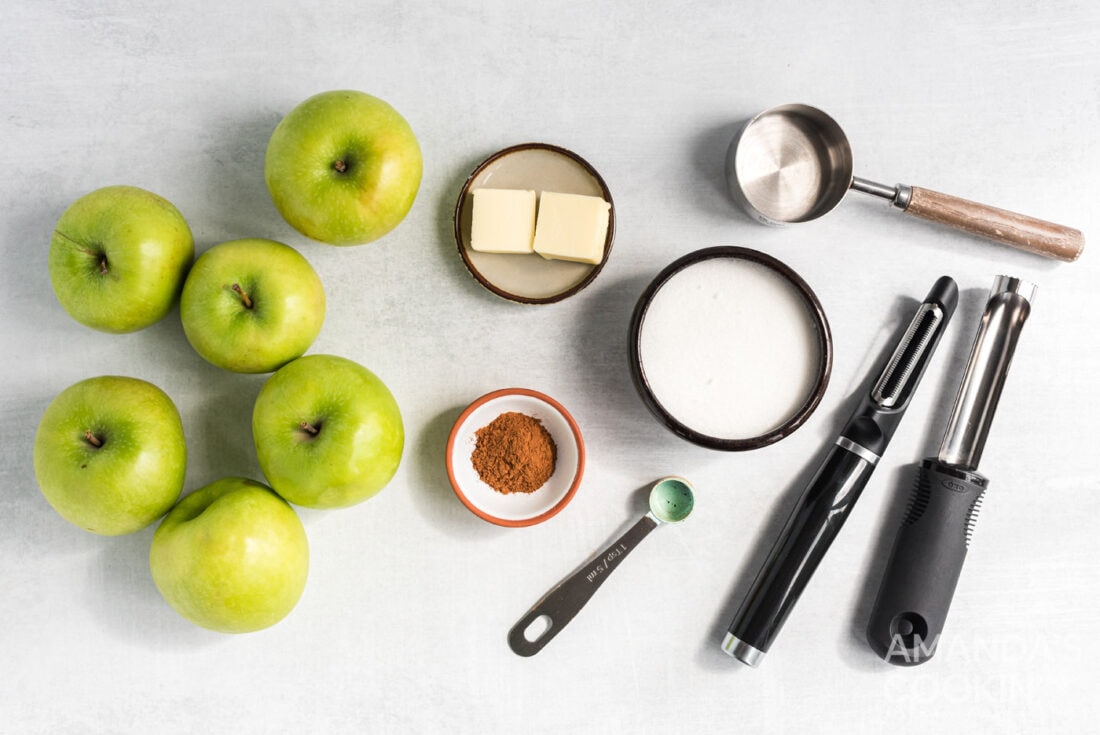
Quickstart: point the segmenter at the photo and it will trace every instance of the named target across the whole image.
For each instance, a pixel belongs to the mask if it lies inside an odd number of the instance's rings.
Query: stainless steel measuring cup
[[[880,197],[907,213],[1043,256],[1073,262],[1084,248],[1084,234],[1075,229],[923,188],[902,184],[890,186],[854,176],[851,145],[838,123],[821,110],[804,104],[789,104],[768,109],[747,122],[730,143],[726,159],[726,176],[731,195],[753,218],[765,224],[776,225],[814,220],[832,210],[850,189]]]

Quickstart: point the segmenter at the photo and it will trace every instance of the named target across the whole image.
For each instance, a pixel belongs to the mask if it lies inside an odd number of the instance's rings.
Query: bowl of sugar
[[[643,401],[652,414],[676,435],[701,446],[726,451],[743,451],[767,446],[791,434],[809,418],[820,402],[828,385],[832,363],[832,338],[827,318],[815,293],[797,273],[776,258],[749,248],[723,246],[702,249],[683,256],[664,268],[642,293],[632,316],[629,342],[632,377]]]

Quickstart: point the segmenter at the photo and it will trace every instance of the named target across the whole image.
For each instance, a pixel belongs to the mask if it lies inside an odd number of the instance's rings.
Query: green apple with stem
[[[180,310],[182,325],[188,341],[201,356],[214,365],[236,372],[247,373],[270,372],[303,354],[318,336],[324,320],[326,301],[321,280],[306,258],[290,246],[271,240],[254,238],[230,241],[213,246],[196,260],[183,287]]]
[[[374,496],[392,479],[400,464],[404,442],[404,429],[398,405],[390,390],[374,373],[350,359],[331,355],[307,355],[284,366],[265,382],[255,402],[252,421],[253,435],[261,470],[275,491],[291,502],[305,507],[326,509],[351,506]]]
[[[356,245],[376,240],[395,228],[407,215],[418,193],[422,174],[422,154],[417,140],[406,119],[385,101],[360,91],[336,90],[314,95],[291,110],[276,127],[266,148],[264,178],[276,208],[288,223],[307,237],[334,245]]]
[[[63,391],[51,401],[38,425],[34,443],[33,462],[37,481],[46,500],[66,521],[100,535],[122,535],[144,528],[165,514],[177,500],[183,487],[187,454],[182,423],[173,401],[158,387],[142,379],[120,376],[100,376],[80,381]]]
[[[53,290],[65,311],[82,324],[105,332],[124,333],[139,330],[161,320],[174,305],[194,256],[194,245],[191,230],[179,211],[167,200],[151,192],[132,186],[108,186],[84,195],[71,204],[61,216],[53,231],[48,258],[48,269]]]
[[[295,510],[267,486],[245,478],[227,477],[188,494],[166,515],[154,534],[148,559],[154,583],[168,604],[185,618],[202,627],[225,633],[245,633],[264,629],[282,620],[297,604],[305,588],[309,563],[308,541],[302,524]]]

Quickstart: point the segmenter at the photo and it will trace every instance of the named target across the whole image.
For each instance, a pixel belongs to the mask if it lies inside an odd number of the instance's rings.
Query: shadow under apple
[[[196,255],[216,242],[247,237],[264,237],[282,241],[295,240],[301,237],[279,214],[270,198],[264,179],[264,159],[269,138],[286,111],[269,109],[253,111],[243,116],[214,118],[205,126],[204,137],[198,144],[200,152],[190,164],[194,170],[184,172],[182,178],[202,182],[200,211],[183,213],[192,226],[196,239]],[[200,244],[200,239],[213,241]]]
[[[101,539],[100,550],[90,561],[91,566],[84,591],[87,607],[110,635],[131,645],[137,642],[149,649],[194,649],[201,646],[211,646],[226,642],[229,636],[206,630],[181,617],[161,596],[153,581],[148,560],[151,541],[158,522],[141,531],[123,536]]]
[[[24,394],[3,402],[4,425],[0,430],[0,439],[7,448],[8,456],[17,456],[21,460],[0,468],[0,486],[5,490],[0,515],[0,556],[25,563],[36,558],[48,556],[81,556],[95,548],[100,537],[74,526],[60,516],[47,502],[38,485],[33,463],[34,443],[38,424],[54,395],[36,391],[34,395]]]
[[[189,451],[187,472],[186,491],[191,491],[223,478],[233,476],[245,477],[266,483],[257,459],[252,431],[252,414],[256,398],[268,374],[252,375],[234,374],[208,365],[208,370],[198,370],[194,380],[192,401],[193,408],[184,418]]]
[[[56,181],[37,196],[27,198],[26,202],[33,202],[36,206],[29,208],[20,206],[5,213],[2,233],[6,242],[19,244],[19,257],[10,259],[0,271],[5,319],[19,321],[41,330],[44,316],[52,319],[69,319],[54,295],[48,271],[48,259],[53,228],[64,211],[71,204],[62,193],[68,190],[60,181]]]

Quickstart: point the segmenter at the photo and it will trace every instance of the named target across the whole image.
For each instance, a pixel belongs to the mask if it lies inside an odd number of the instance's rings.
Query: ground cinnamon
[[[538,419],[519,412],[504,412],[488,424],[475,432],[476,444],[471,458],[474,468],[483,481],[501,494],[530,493],[541,487],[553,474],[556,463],[556,446],[550,434]]]

